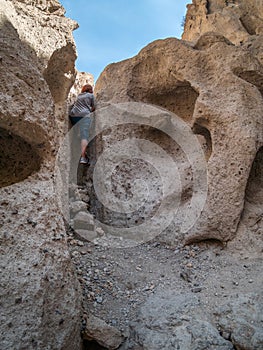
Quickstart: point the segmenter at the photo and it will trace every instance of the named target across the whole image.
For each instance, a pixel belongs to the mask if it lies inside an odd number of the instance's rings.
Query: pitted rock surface
[[[0,106],[0,140],[1,144],[0,167],[0,189],[1,221],[0,225],[1,245],[1,345],[1,349],[79,349],[81,345],[80,330],[80,313],[81,307],[79,286],[69,255],[63,219],[57,204],[54,183],[54,164],[59,143],[67,130],[66,99],[75,76],[75,67],[76,51],[71,30],[77,27],[75,22],[64,17],[64,10],[58,1],[18,1],[0,0],[1,41],[0,48],[0,79],[1,83]]]
[[[169,110],[187,122],[196,134],[201,134],[205,139],[205,149],[207,160],[208,193],[205,207],[200,218],[185,237],[186,242],[205,239],[217,239],[223,241],[227,241],[234,238],[244,206],[245,192],[252,164],[263,143],[263,132],[262,111],[263,107],[262,88],[263,67],[250,49],[246,49],[235,46],[218,34],[209,33],[200,38],[195,46],[189,43],[173,38],[155,41],[140,51],[138,55],[130,59],[115,64],[109,65],[101,75],[96,85],[97,98],[100,104],[128,101],[139,101],[158,105]]]
[[[192,3],[187,5],[188,9],[185,22],[184,31],[182,38],[188,41],[196,41],[203,33],[210,32],[221,33],[233,43],[237,45],[244,43],[251,36],[261,34],[263,33],[263,13],[262,2],[259,0],[193,0]]]
[[[111,348],[120,346],[120,350],[172,349],[183,344],[191,349],[262,349],[262,243],[263,221],[262,203],[263,197],[262,144],[262,66],[263,62],[262,39],[262,8],[260,0],[212,1],[197,0],[188,6],[184,42],[173,38],[152,42],[134,58],[108,66],[99,78],[96,88],[98,108],[113,103],[131,101],[155,104],[174,113],[191,127],[201,141],[207,162],[209,188],[206,206],[199,221],[187,235],[175,240],[173,227],[155,240],[133,247],[120,248],[99,244],[108,238],[90,214],[80,224],[90,225],[93,231],[68,228],[67,237],[53,181],[57,149],[67,130],[67,97],[76,75],[74,64],[77,55],[71,31],[78,26],[75,22],[64,17],[64,10],[56,0],[0,0],[1,42],[0,48],[1,104],[0,116],[1,150],[0,160],[6,166],[0,172],[0,205],[1,264],[3,273],[1,277],[1,346],[5,349],[80,349],[81,314],[84,337]],[[70,190],[76,194],[68,209],[69,221],[89,209],[95,203],[88,190],[74,186]],[[191,171],[183,166],[186,176],[182,200],[187,205],[191,190],[187,182],[191,177]],[[109,143],[114,141],[114,137],[126,137],[125,130],[120,128],[104,136]],[[137,135],[157,140],[160,135],[149,130],[137,130]],[[161,142],[167,150],[175,152],[182,165],[183,155],[163,138]],[[224,244],[203,242],[184,247],[183,242],[198,241],[213,237]],[[102,151],[106,143],[97,143],[94,152]],[[117,180],[126,185],[124,173],[118,173]],[[92,83],[92,77],[83,73],[80,85],[87,79]],[[114,191],[123,199],[128,192],[124,186],[122,192]],[[96,319],[97,328],[88,324]],[[103,124],[107,114],[97,122]],[[62,165],[67,166],[67,159],[62,159]],[[77,78],[75,88],[75,94],[79,87]],[[85,313],[81,312],[81,300]],[[106,339],[103,329],[108,331]]]

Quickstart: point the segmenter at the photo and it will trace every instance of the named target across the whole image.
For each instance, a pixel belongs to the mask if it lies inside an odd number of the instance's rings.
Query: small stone
[[[189,272],[187,271],[181,271],[180,273],[180,277],[184,279],[186,281],[190,283],[191,282],[191,278]]]
[[[193,293],[198,293],[202,291],[202,288],[200,287],[196,287],[192,288],[192,290]]]
[[[93,231],[94,229],[94,219],[92,215],[90,213],[86,212],[78,212],[74,219],[74,229],[77,230],[79,229],[84,230],[88,230]]]
[[[72,216],[73,214],[73,216],[79,212],[82,211],[86,211],[87,209],[87,204],[85,202],[81,201],[75,201],[70,204],[70,212]]]
[[[90,315],[88,316],[86,328],[83,333],[83,338],[89,340],[94,340],[100,345],[108,349],[113,350],[119,348],[124,339],[124,338],[119,330],[110,325],[109,325],[104,321],[94,316]]]
[[[155,287],[153,284],[151,285],[146,287],[141,291],[152,291]]]
[[[229,332],[223,331],[222,333],[222,337],[225,339],[230,339],[230,335],[231,336]]]
[[[80,253],[77,251],[73,251],[71,254],[72,257],[75,258],[79,258],[80,257]]]
[[[98,227],[96,229],[96,233],[97,233],[99,237],[101,237],[105,235],[105,233],[102,228]]]
[[[97,296],[99,297],[95,297],[97,298],[95,299],[97,303],[102,304],[103,302],[103,298],[101,296]]]
[[[78,237],[83,240],[88,241],[93,241],[96,237],[97,239],[97,234],[96,232],[92,230],[79,229],[75,231],[77,237]]]
[[[69,187],[69,197],[72,198],[77,198],[78,196],[78,186],[75,184],[70,184]]]
[[[80,254],[84,255],[88,254],[92,252],[91,249],[84,246],[82,247],[80,248],[82,249],[79,249]]]
[[[196,255],[194,251],[190,251],[189,254],[189,256],[194,257],[196,256],[194,255]]]

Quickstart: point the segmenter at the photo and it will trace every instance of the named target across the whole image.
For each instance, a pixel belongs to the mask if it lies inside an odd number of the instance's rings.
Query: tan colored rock
[[[76,58],[76,51],[71,31],[76,27],[76,23],[64,17],[64,11],[58,1],[18,1],[0,0],[1,41],[0,46],[0,80],[1,84],[0,105],[1,158],[0,185],[0,212],[1,258],[2,273],[1,280],[1,347],[5,349],[80,349],[80,296],[79,285],[69,256],[63,219],[58,207],[53,178],[55,158],[59,143],[67,130],[66,99],[75,75],[74,63]]]
[[[1,245],[1,264],[2,268],[1,283],[1,348],[13,350],[17,347],[31,349],[35,348],[44,350],[48,348],[61,349],[80,349],[79,323],[80,315],[80,293],[78,283],[74,273],[67,247],[65,231],[63,221],[57,210],[57,204],[52,181],[46,180],[28,179],[22,182],[0,189]]]
[[[83,211],[87,209],[87,204],[85,202],[81,201],[77,201],[70,203],[70,212],[72,216],[73,216],[79,212],[79,211]]]
[[[101,75],[96,85],[97,100],[101,106],[110,103],[115,103],[127,101],[138,101],[155,104],[171,111],[191,125],[195,133],[203,135],[206,141],[207,172],[208,188],[206,204],[199,219],[191,230],[187,234],[185,238],[187,242],[204,239],[215,239],[226,241],[234,237],[244,205],[245,191],[251,168],[257,152],[263,144],[263,130],[262,113],[263,107],[261,82],[263,75],[263,70],[262,66],[250,50],[236,47],[223,37],[215,33],[209,33],[201,37],[195,45],[171,38],[153,42],[140,51],[138,55],[133,58],[108,66]]]
[[[74,229],[93,230],[94,228],[94,219],[92,215],[89,212],[85,211],[79,211],[74,218]]]
[[[255,35],[262,34],[263,30],[263,11],[262,2],[259,0],[193,0],[192,4],[187,5],[188,9],[185,22],[184,31],[182,38],[188,41],[195,41],[202,35],[207,32],[214,32],[222,34],[233,43],[237,45],[244,43],[251,35]]]
[[[77,71],[76,77],[73,85],[70,90],[68,98],[68,101],[69,105],[75,101],[78,95],[81,91],[82,86],[86,84],[90,84],[90,85],[94,86],[94,78],[92,74],[84,72],[81,72]]]
[[[109,325],[104,321],[92,315],[88,315],[90,316],[87,319],[87,323],[86,328],[83,334],[83,338],[87,340],[94,340],[99,344],[104,347],[110,350],[112,350],[116,349],[120,346],[124,339],[120,331],[113,327]]]
[[[97,234],[94,229],[94,225],[92,230],[86,229],[79,229],[75,230],[75,235],[81,240],[87,241],[91,242],[96,239],[98,235]]]
[[[263,64],[263,49],[262,40],[263,35],[260,35],[256,36],[252,36],[248,39],[244,45],[245,48],[250,51],[251,54],[258,59],[262,66]]]
[[[52,8],[57,8],[59,3],[55,1],[51,2],[46,13],[45,8],[45,3],[39,0],[36,7],[34,1],[18,1],[0,0],[1,10],[0,14],[2,30],[1,45],[1,81],[2,89],[6,89],[5,94],[1,94],[1,105],[0,126],[13,132],[31,143],[33,142],[39,151],[39,157],[44,158],[49,157],[50,152],[57,147],[56,137],[62,137],[67,130],[65,101],[75,77],[75,68],[76,50],[71,31],[78,26],[75,22],[63,16],[63,8],[59,7],[59,11],[52,12]]]

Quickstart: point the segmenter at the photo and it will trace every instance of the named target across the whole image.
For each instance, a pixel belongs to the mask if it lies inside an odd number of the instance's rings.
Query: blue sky
[[[66,10],[66,16],[78,21],[80,27],[73,32],[77,48],[78,58],[76,62],[76,66],[79,71],[84,71],[93,74],[95,81],[106,66],[111,63],[120,61],[135,55],[145,46],[154,40],[170,37],[174,37],[181,38],[183,17],[186,12],[186,4],[191,3],[191,0],[95,0],[91,1],[85,0],[59,0]]]

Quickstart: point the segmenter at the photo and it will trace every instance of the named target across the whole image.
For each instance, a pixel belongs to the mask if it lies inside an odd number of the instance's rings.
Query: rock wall
[[[130,101],[145,102],[162,107],[174,113],[187,123],[196,134],[200,134],[207,160],[207,180],[208,188],[206,202],[200,217],[184,237],[184,242],[191,242],[195,240],[212,239],[227,241],[235,236],[244,206],[245,193],[252,165],[263,144],[263,133],[262,112],[263,108],[262,89],[263,70],[262,61],[262,40],[260,15],[262,8],[257,0],[248,2],[238,1],[227,5],[221,1],[207,1],[199,0],[188,6],[184,38],[192,42],[187,42],[172,38],[153,42],[140,51],[138,55],[130,59],[110,65],[106,68],[97,81],[96,88],[97,99],[101,105]],[[241,17],[256,28],[250,33],[242,27],[242,31],[236,29],[236,20]],[[208,11],[216,17],[218,26],[205,26],[200,18],[209,18]],[[137,137],[146,138],[150,135],[144,133]],[[229,21],[229,26],[222,25],[225,20]],[[242,37],[243,46],[235,45],[240,42]],[[186,186],[191,188],[191,178]],[[128,131],[124,136],[131,137]],[[232,14],[226,18],[225,13]],[[199,14],[193,15],[193,11]]]
[[[258,35],[263,33],[263,13],[262,2],[258,0],[193,0],[192,4],[189,4],[182,38],[189,41],[196,41],[203,34],[210,31],[222,34],[233,43],[237,45],[244,43],[248,39],[250,35]]]
[[[76,50],[71,31],[78,26],[75,22],[64,17],[64,10],[57,0],[47,1],[32,0],[18,1],[0,0],[1,39],[0,50],[0,79],[1,83],[0,104],[0,150],[0,195],[1,211],[0,216],[1,250],[1,349],[80,349],[80,299],[79,286],[71,262],[67,246],[66,234],[63,220],[58,208],[53,178],[53,171],[58,146],[67,129],[66,107],[66,98],[75,78],[75,68]]]
[[[94,86],[94,78],[92,74],[84,72],[81,72],[77,71],[76,77],[73,85],[70,90],[68,98],[68,102],[69,104],[74,103],[77,97],[80,92],[83,85],[88,84]]]

